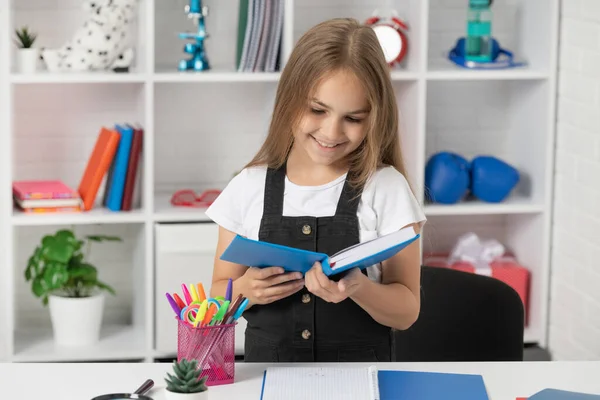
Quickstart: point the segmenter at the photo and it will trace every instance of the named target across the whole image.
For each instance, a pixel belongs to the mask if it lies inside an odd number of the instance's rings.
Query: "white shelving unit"
[[[185,44],[176,34],[193,28],[184,12],[185,0],[140,1],[136,65],[130,73],[50,74],[44,71],[25,75],[15,73],[14,29],[25,24],[39,32],[38,46],[54,47],[65,41],[84,20],[79,0],[0,0],[0,183],[0,255],[0,360],[19,361],[123,360],[146,361],[169,355],[155,349],[156,310],[163,298],[155,296],[155,224],[208,223],[202,210],[172,208],[168,197],[177,189],[223,187],[231,177],[257,150],[266,132],[278,80],[278,73],[237,73],[234,68],[238,15],[237,2],[209,1],[207,53],[213,69],[203,73],[181,73],[175,70]],[[559,11],[558,0],[509,0],[494,2],[493,32],[503,45],[530,62],[527,67],[513,70],[473,71],[456,68],[442,56],[465,31],[467,0],[286,0],[282,58],[284,64],[296,40],[310,26],[330,17],[349,16],[364,20],[377,8],[383,15],[393,8],[410,26],[407,65],[391,72],[402,118],[402,137],[409,173],[419,198],[423,202],[425,162],[432,153],[444,150],[456,151],[469,158],[482,153],[497,155],[517,167],[524,177],[511,198],[502,204],[464,203],[452,206],[424,205],[429,219],[424,235],[424,252],[449,250],[459,234],[471,231],[501,240],[532,273],[528,326],[524,340],[546,346],[552,196],[557,36]],[[100,269],[101,276],[116,287],[119,295],[108,298],[102,342],[95,348],[71,351],[53,348],[48,313],[32,295],[23,277],[25,260],[43,234],[71,224],[78,233],[99,232],[121,235],[123,243],[96,246],[92,260]],[[98,208],[80,215],[24,215],[12,209],[11,182],[16,179],[59,178],[76,188],[100,127],[118,122],[139,122],[144,128],[141,204],[132,212],[111,212]],[[213,268],[209,265],[197,265],[199,271]]]

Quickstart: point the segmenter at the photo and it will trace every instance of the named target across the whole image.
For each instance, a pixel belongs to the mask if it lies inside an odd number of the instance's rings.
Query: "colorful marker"
[[[168,293],[166,293],[166,296],[173,310],[178,317],[179,317],[181,310],[181,309],[173,297]]]
[[[203,283],[198,283],[197,286],[198,299],[202,302],[203,301],[207,298],[206,295],[204,288],[202,284]]]
[[[221,306],[218,311],[213,317],[210,322],[209,325],[218,325],[220,321],[222,321],[224,316],[228,310],[229,303],[230,302],[226,300]]]
[[[194,327],[197,327],[200,322],[203,321],[205,315],[208,307],[208,303],[205,299],[201,304],[197,313],[194,321],[193,324]]]
[[[174,293],[173,296],[175,301],[179,307],[180,309],[185,307],[185,303],[184,302],[181,298],[177,293]]]
[[[229,309],[227,311],[221,323],[227,323],[228,320],[231,315],[234,314],[243,298],[242,294],[238,294],[238,295],[234,301],[230,303]]]
[[[233,320],[230,322],[233,322],[240,318],[243,312],[249,301],[247,298],[243,298],[245,299],[240,303],[240,305],[237,310],[233,316]]]
[[[187,304],[189,304],[193,301],[191,297],[190,293],[186,285],[184,284],[181,285],[183,291],[184,297],[186,301]]]
[[[230,277],[228,280],[225,297],[225,300],[230,302],[232,297],[232,280]]]
[[[190,284],[190,290],[192,301],[199,302],[198,295],[197,290],[196,292],[196,287],[194,284]]]
[[[215,303],[211,301],[210,302],[207,300],[208,304],[209,303],[207,312],[203,321],[203,326],[207,326],[215,315],[220,309],[221,308],[220,303],[217,302]],[[215,299],[210,299],[213,300]]]

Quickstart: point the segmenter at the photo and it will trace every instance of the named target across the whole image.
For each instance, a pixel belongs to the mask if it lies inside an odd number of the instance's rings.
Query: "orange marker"
[[[217,306],[213,305],[215,304],[210,304],[209,308],[208,309],[202,322],[202,326],[204,326],[208,324],[211,320],[217,311]]]
[[[197,291],[198,301],[202,302],[203,301],[206,299],[206,295],[202,283],[198,283],[197,286]]]

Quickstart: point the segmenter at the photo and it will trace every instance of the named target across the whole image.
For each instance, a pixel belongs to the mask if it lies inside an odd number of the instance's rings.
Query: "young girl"
[[[364,270],[355,269],[340,279],[326,277],[318,263],[306,274],[286,273],[278,266],[262,269],[221,261],[219,257],[236,234],[258,240],[331,254],[350,246],[412,225],[418,233],[426,219],[407,182],[399,143],[397,106],[388,66],[373,30],[350,19],[333,19],[314,26],[300,38],[281,75],[272,120],[266,140],[253,160],[233,179],[207,211],[208,216],[220,226],[211,293],[223,295],[229,278],[233,279],[233,297],[242,294],[250,300],[244,315],[247,325],[245,336],[245,360],[253,362],[362,362],[391,361],[392,329],[406,330],[417,318],[420,307],[420,260],[419,243],[415,242],[387,261]]]

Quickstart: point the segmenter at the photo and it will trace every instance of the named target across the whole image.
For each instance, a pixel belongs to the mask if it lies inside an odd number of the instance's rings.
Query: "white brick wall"
[[[600,234],[600,178],[600,80],[600,0],[569,0],[562,2],[558,106],[557,153],[553,242],[552,282],[550,308],[549,348],[554,359],[600,359]]]

